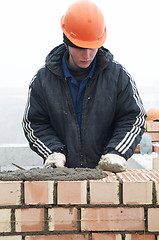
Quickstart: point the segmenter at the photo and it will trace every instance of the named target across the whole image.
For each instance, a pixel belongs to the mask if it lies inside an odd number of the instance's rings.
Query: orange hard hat
[[[64,33],[69,40],[75,45],[79,47],[86,48],[98,48],[102,46],[105,41],[106,37],[106,28],[105,24],[104,17],[101,11],[94,3],[89,1],[90,0],[79,0],[72,4],[68,9],[66,13],[61,19],[61,27]]]
[[[148,121],[152,120],[156,120],[159,119],[159,109],[155,108],[150,108],[147,112],[147,116],[146,120]]]

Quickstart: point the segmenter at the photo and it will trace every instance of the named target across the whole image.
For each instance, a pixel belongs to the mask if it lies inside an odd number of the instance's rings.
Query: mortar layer
[[[33,168],[29,170],[24,170],[8,171],[0,172],[0,180],[3,181],[41,181],[50,180],[61,181],[73,181],[84,180],[99,179],[103,178],[107,176],[106,172],[104,172],[98,167],[94,169],[84,168],[75,168],[77,169],[72,168],[68,168],[64,167],[65,168],[49,168],[45,169],[39,168]]]

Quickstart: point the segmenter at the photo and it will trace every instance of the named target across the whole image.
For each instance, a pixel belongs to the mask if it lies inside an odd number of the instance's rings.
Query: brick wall
[[[159,240],[159,170],[129,170],[118,174],[108,173],[108,176],[100,180],[66,181],[0,181],[0,240],[92,240]]]

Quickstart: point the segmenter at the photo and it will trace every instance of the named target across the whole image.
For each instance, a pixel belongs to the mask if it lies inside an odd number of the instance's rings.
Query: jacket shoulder
[[[43,66],[37,70],[37,71],[32,79],[30,83],[30,86],[32,86],[39,83],[40,85],[40,83],[43,84],[43,82],[46,82],[46,80],[49,76],[50,72],[46,67],[45,65]]]

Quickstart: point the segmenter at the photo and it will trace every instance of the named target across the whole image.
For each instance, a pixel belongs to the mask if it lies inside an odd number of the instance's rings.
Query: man
[[[106,29],[103,15],[99,8],[92,2],[84,0],[80,0],[71,5],[61,20],[61,25],[64,37],[64,43],[53,49],[47,57],[45,66],[37,72],[30,85],[28,101],[25,112],[23,122],[24,131],[32,150],[39,154],[44,160],[44,167],[48,167],[53,166],[58,167],[87,168],[95,168],[98,164],[104,170],[116,172],[125,171],[126,160],[131,157],[144,132],[145,112],[134,81],[124,68],[120,64],[115,62],[111,53],[102,46],[106,38]]]

